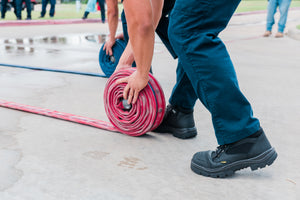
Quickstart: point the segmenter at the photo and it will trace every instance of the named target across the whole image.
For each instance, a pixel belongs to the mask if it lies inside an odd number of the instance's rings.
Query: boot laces
[[[226,145],[222,145],[218,146],[215,152],[215,154],[214,158],[220,157],[218,156],[223,152],[225,152],[228,146],[229,145],[224,144]]]

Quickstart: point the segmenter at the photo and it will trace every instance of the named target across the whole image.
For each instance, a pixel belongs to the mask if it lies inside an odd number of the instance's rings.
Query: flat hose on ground
[[[71,114],[27,105],[17,103],[3,100],[0,99],[0,106],[3,107],[28,112],[40,115],[51,117],[76,123],[90,126],[110,131],[119,132],[132,136],[140,136],[156,128],[162,121],[165,110],[165,101],[162,89],[156,79],[149,73],[150,79],[148,84],[140,93],[137,102],[133,105],[129,105],[123,100],[122,96],[126,83],[116,84],[115,81],[120,78],[128,76],[136,70],[131,69],[129,70],[123,70],[116,73],[108,79],[104,93],[104,104],[107,115],[111,123],[100,120]]]

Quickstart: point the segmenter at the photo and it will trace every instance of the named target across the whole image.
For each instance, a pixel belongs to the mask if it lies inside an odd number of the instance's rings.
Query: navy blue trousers
[[[169,29],[168,33],[171,44],[175,52],[178,56],[177,77],[176,84],[173,89],[169,102],[173,105],[180,106],[192,110],[198,98],[211,114],[217,140],[220,145],[234,142],[244,138],[256,132],[260,128],[259,120],[253,117],[253,112],[250,104],[240,90],[234,68],[232,62],[225,46],[218,35],[227,25],[240,1],[236,0],[227,1],[223,0],[176,0],[175,5],[170,16]]]
[[[46,13],[46,8],[49,1],[50,3],[50,9],[49,14],[52,18],[54,16],[55,12],[55,10],[56,0],[42,0],[42,7],[41,16],[44,17]]]

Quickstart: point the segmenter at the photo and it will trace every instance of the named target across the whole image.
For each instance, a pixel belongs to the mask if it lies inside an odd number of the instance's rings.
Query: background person
[[[5,19],[5,15],[7,11],[8,0],[1,0],[1,19]],[[17,18],[18,20],[19,18],[17,14],[16,4],[15,1],[12,1],[12,5],[14,9],[14,12]]]
[[[279,38],[284,36],[284,31],[287,19],[289,7],[291,2],[291,0],[269,0],[268,4],[267,19],[266,27],[266,31],[263,36],[265,37],[269,37],[272,33],[272,26],[274,25],[275,21],[274,16],[276,12],[277,8],[279,8],[280,16],[278,23],[278,31],[275,36],[275,37]]]
[[[25,3],[27,13],[27,17],[26,20],[31,20],[31,1],[29,0],[13,0],[17,3],[16,4],[17,15],[19,19],[22,19],[22,7],[24,1]]]
[[[43,18],[45,16],[46,12],[46,8],[48,3],[50,2],[50,8],[49,15],[50,17],[54,17],[55,13],[55,10],[56,0],[42,0],[42,7],[41,14],[39,18]]]
[[[83,19],[87,19],[88,16],[90,12],[95,12],[97,11],[96,4],[97,1],[100,7],[101,17],[102,23],[105,23],[105,0],[88,0],[87,6],[84,14],[82,18]]]

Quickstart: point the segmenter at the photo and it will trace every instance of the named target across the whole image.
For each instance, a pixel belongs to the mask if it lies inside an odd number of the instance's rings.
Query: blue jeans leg
[[[180,63],[186,75],[178,75],[176,76],[188,79],[196,95],[210,112],[217,139],[220,145],[234,142],[244,138],[256,132],[260,128],[259,120],[253,117],[252,107],[240,90],[233,65],[225,46],[218,35],[227,25],[240,0],[232,0],[230,4],[222,0],[177,0],[170,17],[169,34],[170,41],[177,55]],[[184,94],[186,91],[173,89],[171,100],[179,93]],[[176,82],[175,88],[181,84]],[[182,70],[178,70],[177,73],[182,73]]]
[[[280,14],[280,18],[278,22],[278,32],[284,33],[282,32],[284,32],[284,30],[286,24],[288,13],[289,8],[291,1],[292,0],[280,0],[279,8]]]
[[[41,17],[44,17],[46,13],[46,8],[49,1],[50,0],[42,0],[42,4]]]
[[[267,12],[267,16],[266,29],[267,31],[271,31],[272,29],[273,24],[274,26],[275,21],[274,16],[276,12],[277,8],[279,4],[279,1],[277,0],[269,0],[268,5]]]
[[[55,14],[55,10],[56,0],[50,0],[50,9],[49,14],[52,18]]]
[[[101,15],[101,18],[102,22],[105,22],[105,0],[100,0],[98,1],[99,3]]]

